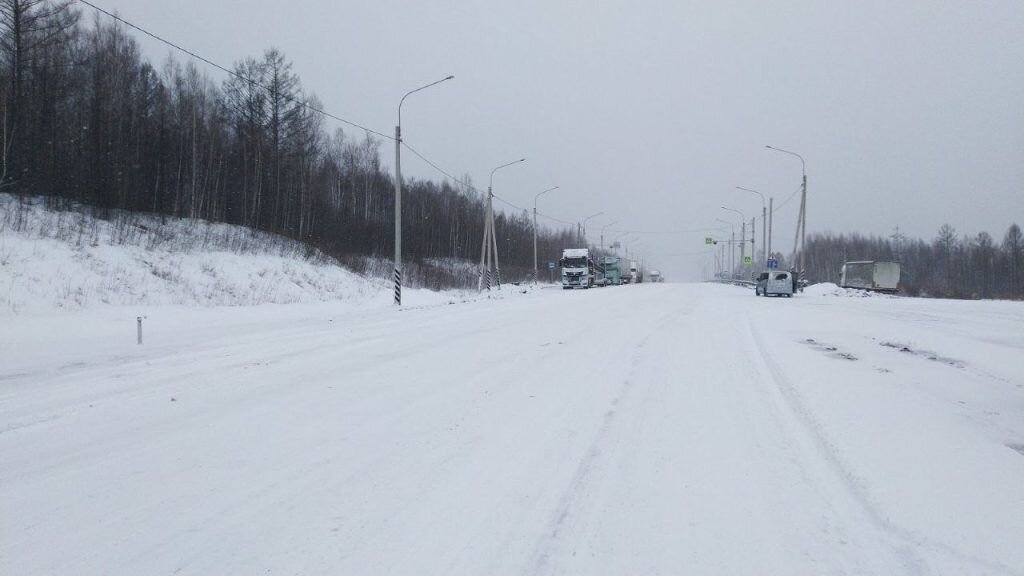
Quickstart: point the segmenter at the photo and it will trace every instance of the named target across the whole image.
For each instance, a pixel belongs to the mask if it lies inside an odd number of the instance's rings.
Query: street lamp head
[[[492,186],[494,173],[503,168],[519,163],[523,162],[527,159],[523,158],[518,160],[510,162],[506,164],[501,165],[493,169],[490,174],[489,184],[489,188]]]
[[[453,75],[449,75],[443,80],[451,80],[455,78],[455,76]]]

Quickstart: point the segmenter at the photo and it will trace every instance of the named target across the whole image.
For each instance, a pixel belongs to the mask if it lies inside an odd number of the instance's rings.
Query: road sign
[[[774,259],[769,259],[766,263],[766,267],[769,269],[777,269],[778,267],[778,260]]]
[[[553,262],[549,262],[548,265],[548,270],[550,271],[554,271],[556,267],[555,263]]]
[[[744,256],[743,260],[743,264],[746,265],[751,265],[752,263],[752,257],[748,255],[749,256]]]
[[[705,245],[713,245],[714,243],[714,239],[711,237],[705,237]]]

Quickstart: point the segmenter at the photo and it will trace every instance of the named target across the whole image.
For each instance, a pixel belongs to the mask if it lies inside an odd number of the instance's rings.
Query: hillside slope
[[[355,274],[319,252],[293,240],[232,225],[118,212],[112,213],[110,219],[100,219],[81,206],[69,211],[48,210],[41,199],[0,194],[0,314],[83,309],[103,305],[152,305],[227,306],[357,299],[390,299],[388,282]]]

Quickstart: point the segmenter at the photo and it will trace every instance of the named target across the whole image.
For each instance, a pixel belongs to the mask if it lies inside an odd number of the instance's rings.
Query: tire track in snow
[[[678,317],[689,313],[694,303],[690,302],[686,308],[662,316],[650,332],[635,345],[630,356],[630,368],[610,406],[603,416],[597,431],[579,463],[568,484],[563,488],[552,518],[544,532],[545,536],[538,542],[530,573],[539,575],[549,572],[556,547],[574,511],[585,494],[594,471],[612,436],[623,402],[635,385],[633,376],[640,364],[647,347],[654,337],[671,322],[678,320]]]
[[[977,569],[1005,574],[1024,574],[1018,569],[959,551],[947,544],[916,534],[893,523],[870,495],[864,481],[845,463],[821,426],[804,402],[797,388],[765,351],[764,338],[751,320],[746,318],[746,331],[756,353],[755,359],[763,376],[779,394],[782,407],[789,412],[793,420],[804,432],[803,437],[810,442],[809,448],[819,455],[826,466],[828,477],[822,479],[838,486],[864,518],[878,532],[878,538],[904,562],[904,566],[910,574],[927,574],[932,572],[918,550],[923,547],[952,557]]]

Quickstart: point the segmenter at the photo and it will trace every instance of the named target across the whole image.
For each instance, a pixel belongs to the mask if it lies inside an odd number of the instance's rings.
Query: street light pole
[[[729,225],[731,229],[731,238],[729,243],[729,267],[730,277],[732,277],[735,269],[735,228],[733,223],[725,220],[716,218],[716,221]]]
[[[602,211],[587,217],[583,220],[581,225],[582,231],[582,240],[584,244],[584,248],[586,248],[587,239],[586,236],[586,225],[587,221],[596,217],[604,214],[604,212]]]
[[[538,193],[535,197],[533,215],[533,233],[534,279],[534,284],[538,284],[538,264],[537,241],[537,202],[540,196],[548,192],[550,192],[559,188],[559,186],[555,186]]]
[[[626,237],[632,235],[632,232],[624,232],[613,238],[612,243],[612,247],[614,247],[616,242],[621,238]],[[626,251],[625,256],[628,261],[629,258],[628,251]],[[618,250],[616,250],[616,254],[618,255]]]
[[[802,187],[801,202],[798,219],[798,225],[796,235],[794,242],[794,257],[799,254],[799,267],[798,274],[805,274],[805,244],[806,222],[806,208],[807,186],[806,164],[804,158],[798,153],[766,145],[766,148],[779,152],[791,155],[800,159],[802,168]],[[799,253],[797,251],[797,244],[799,241]]]
[[[395,150],[396,158],[395,171],[396,175],[395,186],[395,245],[394,268],[394,302],[396,306],[401,306],[402,273],[401,268],[401,230],[402,220],[401,203],[402,191],[401,158],[402,137],[401,132],[401,108],[406,98],[412,94],[449,80],[454,79],[454,75],[450,75],[442,79],[410,91],[403,96],[398,106],[398,120],[395,130]]]
[[[604,249],[604,230],[611,226],[612,226],[618,223],[620,221],[614,221],[614,222],[604,225],[601,229],[601,238],[600,243],[602,253]]]
[[[766,264],[768,255],[767,250],[767,210],[765,202],[765,198],[763,194],[756,190],[746,188],[738,186],[736,186],[737,189],[757,194],[761,198],[762,208],[762,262]]]
[[[487,281],[486,287],[490,291],[492,263],[495,273],[498,287],[500,291],[500,265],[498,261],[498,255],[494,220],[493,199],[493,174],[499,170],[525,161],[527,159],[523,158],[518,160],[501,165],[493,169],[490,174],[489,181],[487,203],[485,209],[484,238],[483,236],[480,275],[478,281],[478,291],[482,290],[485,270]]]
[[[724,210],[730,211],[739,214],[741,217],[741,221],[742,225],[741,230],[740,253],[740,263],[742,267],[743,262],[742,262],[745,255],[745,246],[746,238],[745,240],[746,219],[744,214],[739,210],[723,206],[721,208]]]
[[[602,273],[605,277],[604,281],[606,286],[607,284],[606,267],[604,251],[604,230],[610,226],[614,225],[618,223],[618,221],[615,221],[602,226],[600,236],[601,267]]]

